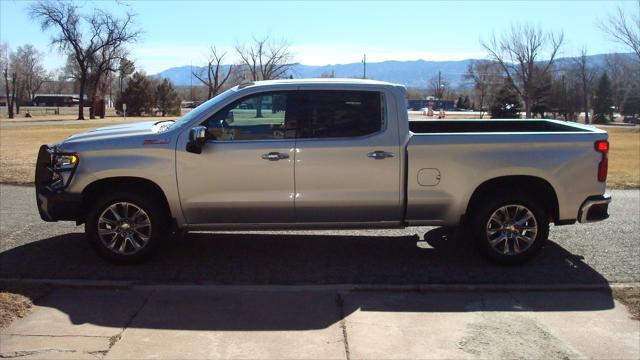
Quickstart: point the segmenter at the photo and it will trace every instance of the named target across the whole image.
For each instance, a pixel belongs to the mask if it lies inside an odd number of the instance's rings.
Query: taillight
[[[602,158],[598,166],[598,181],[602,182],[606,181],[608,170],[608,159],[609,143],[605,140],[600,141],[595,141],[595,150],[602,154]]]

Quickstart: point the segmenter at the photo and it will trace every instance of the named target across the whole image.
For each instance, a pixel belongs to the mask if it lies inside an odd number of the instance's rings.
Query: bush
[[[504,85],[497,93],[490,107],[491,118],[503,119],[508,118],[520,118],[521,105],[519,95],[514,91],[512,87],[508,85]]]

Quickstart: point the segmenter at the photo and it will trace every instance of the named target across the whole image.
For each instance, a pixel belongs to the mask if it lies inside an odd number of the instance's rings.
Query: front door
[[[206,120],[202,125],[207,126],[210,138],[204,146],[200,154],[189,153],[182,149],[177,150],[177,176],[182,209],[188,224],[280,223],[294,221],[294,170],[295,124],[290,126],[287,115],[287,92],[273,92],[250,95],[229,105]]]

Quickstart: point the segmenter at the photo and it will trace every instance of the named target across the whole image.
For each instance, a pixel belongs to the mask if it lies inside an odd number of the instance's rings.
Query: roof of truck
[[[331,84],[338,85],[342,84],[347,85],[373,85],[396,86],[404,86],[402,85],[381,81],[365,79],[341,78],[310,78],[306,79],[290,79],[272,80],[241,83],[238,88],[242,88],[250,86],[263,86],[274,85],[295,84],[299,85],[310,84]]]

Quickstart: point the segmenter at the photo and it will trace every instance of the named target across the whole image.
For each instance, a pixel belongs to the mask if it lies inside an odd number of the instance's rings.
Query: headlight
[[[77,155],[73,154],[54,154],[53,163],[54,170],[64,171],[65,170],[70,170],[74,169],[77,165],[79,159]]]

